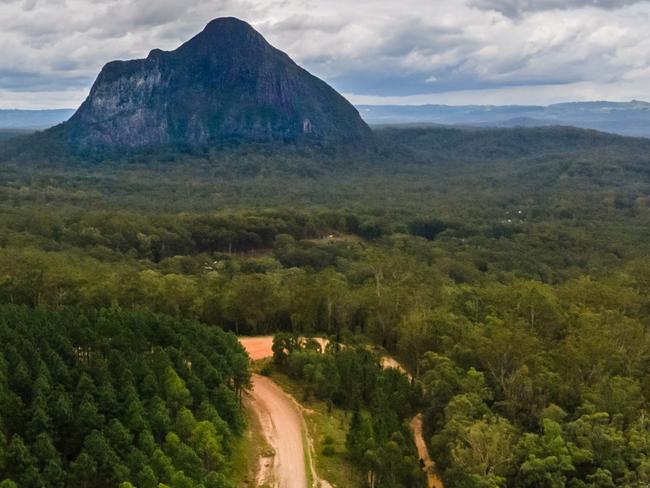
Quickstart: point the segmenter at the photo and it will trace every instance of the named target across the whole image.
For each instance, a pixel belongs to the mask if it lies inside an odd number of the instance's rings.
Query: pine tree
[[[350,425],[346,439],[346,447],[349,455],[352,460],[357,462],[363,459],[366,451],[374,446],[374,437],[371,423],[359,409],[355,409],[352,414]]]
[[[94,481],[97,476],[97,462],[87,452],[82,451],[76,459],[70,464],[70,470],[71,486],[75,488],[90,488],[94,485]]]
[[[168,367],[165,372],[164,385],[167,401],[173,412],[177,412],[181,407],[188,406],[191,402],[191,395],[183,380],[172,367]]]
[[[6,453],[5,464],[7,469],[6,473],[12,478],[20,481],[27,471],[34,466],[34,461],[33,457],[21,436],[17,434],[14,434],[8,447]]]

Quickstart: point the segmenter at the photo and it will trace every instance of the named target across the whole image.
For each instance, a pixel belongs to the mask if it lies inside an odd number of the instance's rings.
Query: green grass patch
[[[262,433],[262,428],[258,418],[254,411],[245,402],[244,409],[248,426],[245,433],[238,440],[233,451],[232,460],[232,479],[236,488],[256,487],[256,478],[259,467],[260,458],[271,450],[271,446],[267,442]]]

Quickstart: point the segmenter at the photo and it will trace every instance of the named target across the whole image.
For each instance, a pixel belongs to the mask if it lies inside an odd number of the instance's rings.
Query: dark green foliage
[[[234,388],[235,377],[242,387],[248,384],[248,366],[245,353],[234,336],[195,322],[181,321],[144,311],[125,311],[115,308],[86,312],[73,308],[50,311],[3,305],[0,309],[0,341],[12,362],[0,362],[2,376],[6,381],[0,403],[0,477],[14,480],[22,487],[113,487],[130,480],[134,485],[155,487],[160,482],[172,484],[183,470],[187,486],[211,486],[228,473],[227,457],[232,445],[233,435],[242,433],[243,421]],[[11,405],[17,402],[29,408],[17,410]],[[197,389],[200,382],[205,389]]]
[[[0,142],[8,140],[16,137],[30,134],[32,131],[28,130],[14,129],[0,129]]]

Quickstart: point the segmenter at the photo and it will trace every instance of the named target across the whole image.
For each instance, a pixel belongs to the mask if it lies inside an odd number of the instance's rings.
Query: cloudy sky
[[[340,90],[354,103],[541,104],[577,100],[650,100],[650,0],[48,0],[0,0],[0,108],[46,108],[75,107],[84,99],[101,66],[110,60],[145,57],[152,48],[173,49],[196,33],[213,17],[236,16],[250,22],[274,45],[290,54],[296,61]]]

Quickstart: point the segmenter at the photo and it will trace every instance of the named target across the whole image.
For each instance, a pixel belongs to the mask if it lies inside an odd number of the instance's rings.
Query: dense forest
[[[650,428],[646,413],[650,401],[648,321],[650,317],[650,142],[570,129],[478,130],[409,128],[378,131],[382,143],[374,154],[347,155],[243,149],[200,155],[133,156],[120,161],[73,161],[7,156],[0,166],[0,397],[0,475],[23,487],[88,486],[228,486],[229,448],[243,426],[236,395],[248,382],[248,364],[233,335],[283,332],[330,336],[334,343],[349,344],[361,338],[394,354],[415,378],[412,385],[399,374],[382,371],[365,349],[351,345],[319,355],[297,349],[279,367],[321,397],[350,411],[349,455],[362,469],[374,472],[376,487],[418,486],[413,447],[402,421],[417,410],[424,411],[427,440],[441,476],[449,487],[641,487],[650,482]],[[342,368],[361,364],[368,375],[360,390],[349,389]],[[391,453],[404,461],[389,475],[381,471]],[[65,414],[88,410],[89,418]]]
[[[75,308],[44,310],[4,304],[0,309],[0,411],[0,468],[4,476],[20,487],[108,487],[136,485],[140,487],[179,486],[228,487],[228,459],[234,438],[244,427],[238,400],[238,393],[249,384],[248,359],[236,338],[216,328],[159,315],[143,310],[100,309],[85,312]]]

